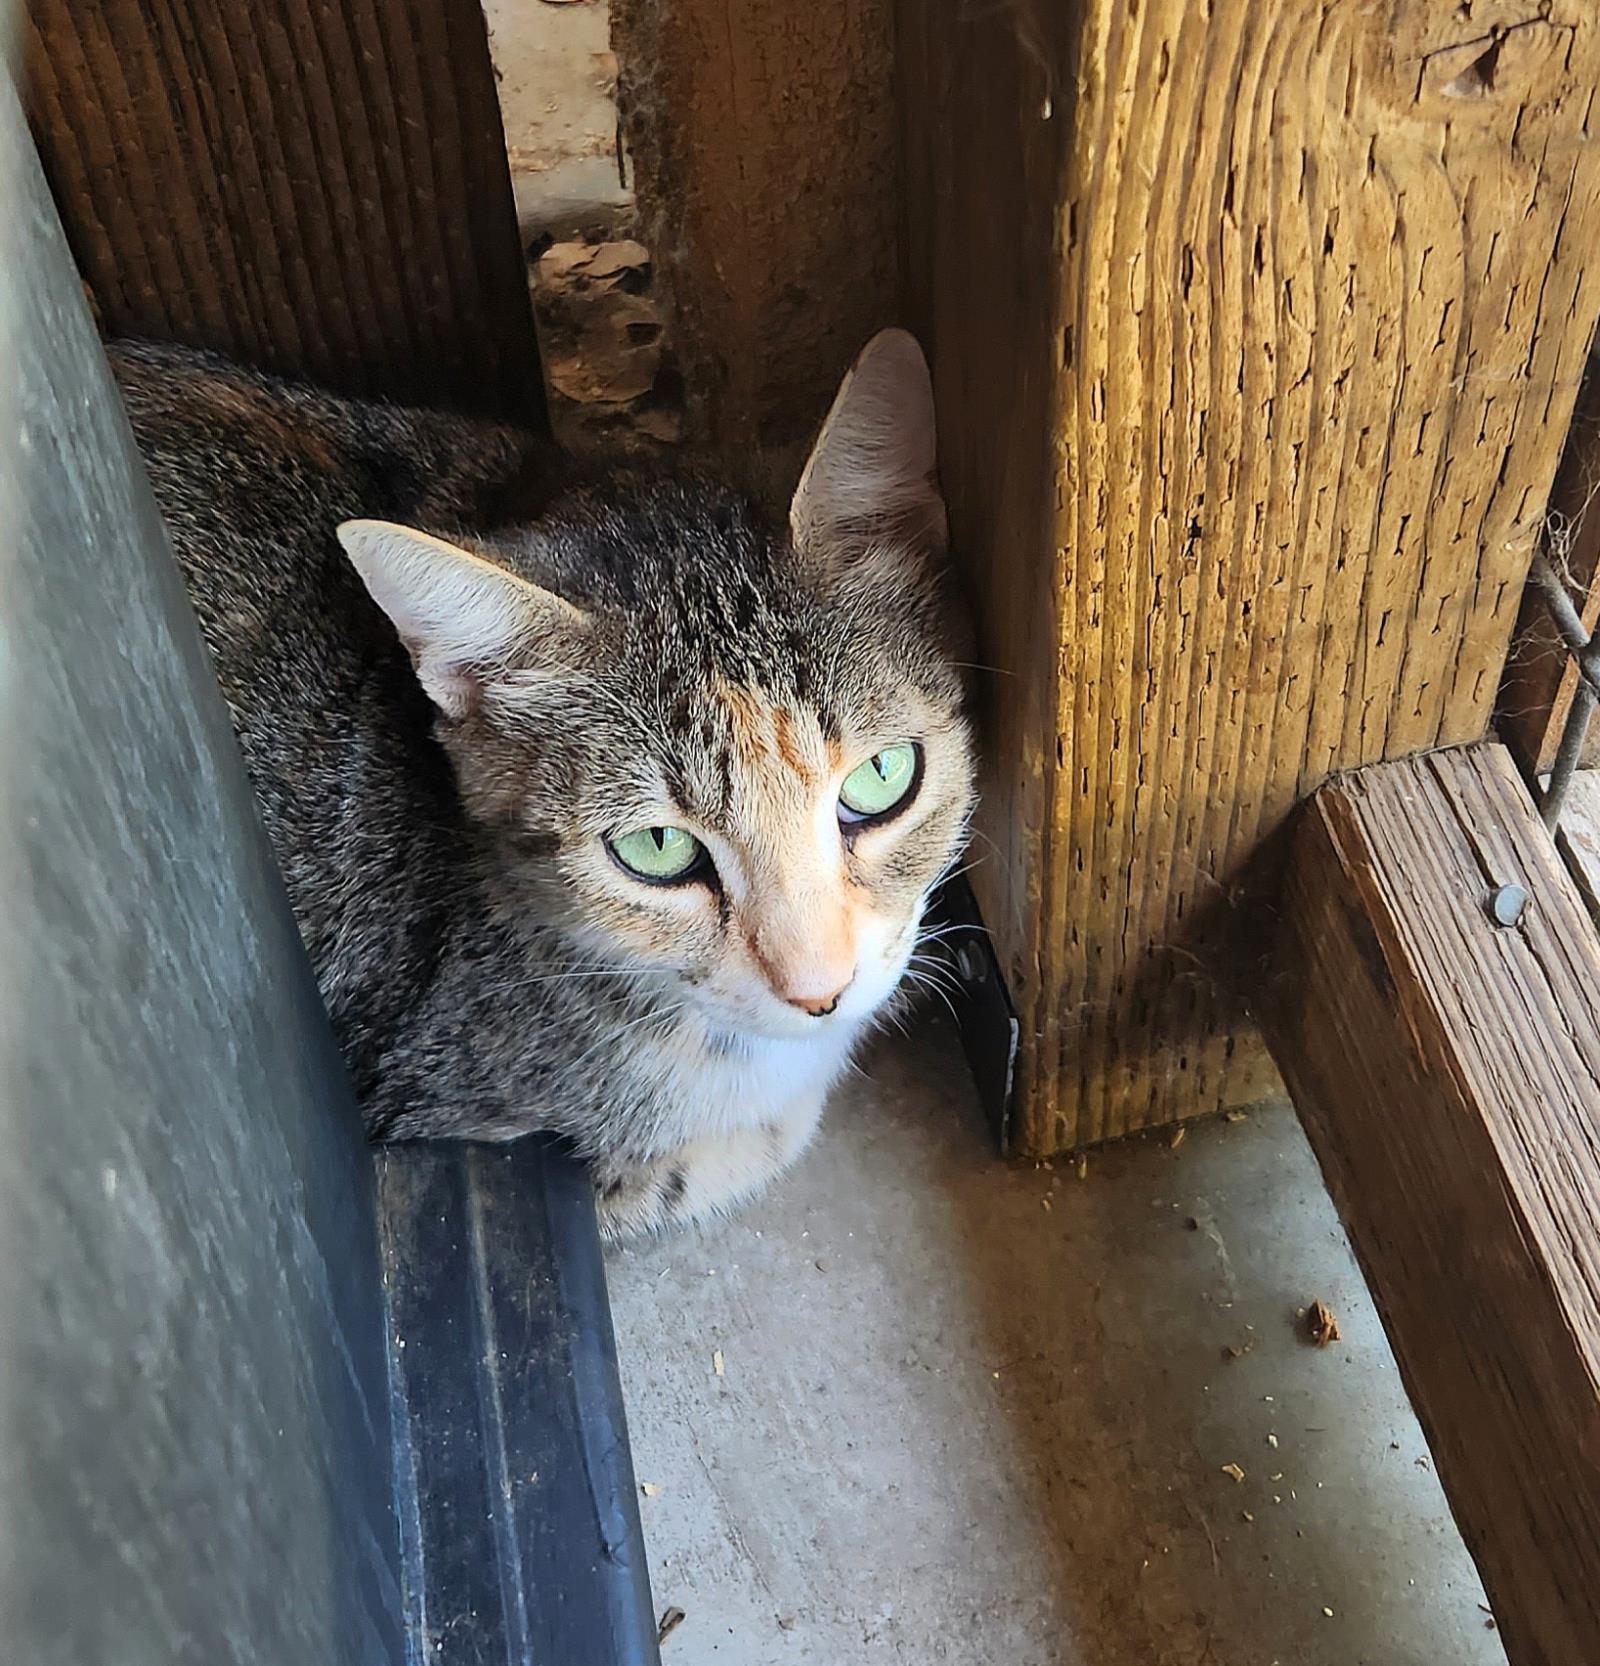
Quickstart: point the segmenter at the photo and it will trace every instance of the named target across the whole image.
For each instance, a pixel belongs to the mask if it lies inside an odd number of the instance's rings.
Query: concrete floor
[[[1475,1574],[1450,1518],[1375,1315],[1306,1145],[1288,1109],[1194,1128],[1178,1149],[1143,1142],[1092,1155],[1086,1178],[996,1162],[951,1033],[931,1024],[868,1054],[866,1076],[838,1096],[821,1141],[782,1190],[718,1231],[621,1252],[612,1261],[613,1294],[657,1604],[687,1613],[663,1649],[666,1666],[847,1666],[877,1662],[991,1666],[1504,1666]],[[1345,1341],[1321,1351],[1299,1339],[1295,1310],[1316,1298],[1336,1310]]]
[[[596,234],[632,217],[633,193],[621,178],[617,154],[616,60],[610,49],[609,5],[603,0],[537,4],[530,0],[483,0],[519,221],[526,238],[546,231],[558,238]]]

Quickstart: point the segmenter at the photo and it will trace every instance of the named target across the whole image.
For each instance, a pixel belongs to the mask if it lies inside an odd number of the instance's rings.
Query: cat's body
[[[970,767],[937,586],[893,559],[842,594],[827,573],[775,538],[741,497],[703,481],[623,478],[574,488],[549,450],[509,431],[446,416],[345,402],[174,350],[124,345],[112,354],[136,434],[193,598],[313,963],[371,1130],[379,1136],[513,1137],[537,1128],[564,1133],[594,1164],[608,1228],[650,1227],[715,1212],[755,1189],[802,1150],[853,1044],[899,980],[927,888],[954,853],[970,803]],[[920,769],[941,787],[916,859],[889,850],[876,817],[863,824],[895,902],[890,920],[868,909],[853,829],[840,808],[835,862],[807,793],[827,798],[859,751],[908,733],[915,718]],[[616,854],[682,831],[700,863],[685,876],[646,877]],[[893,669],[838,663],[874,659],[874,607],[894,620]],[[906,713],[860,718],[906,683]],[[898,508],[879,527],[916,519]]]

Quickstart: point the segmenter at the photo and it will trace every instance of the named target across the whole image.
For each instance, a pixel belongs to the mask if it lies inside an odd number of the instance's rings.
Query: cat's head
[[[660,981],[663,1000],[693,1005],[719,1033],[798,1037],[859,1023],[884,1002],[903,974],[929,890],[959,852],[973,801],[973,768],[959,661],[964,635],[944,581],[945,514],[936,483],[932,396],[923,356],[911,336],[891,330],[871,342],[842,386],[795,493],[786,529],[773,530],[743,498],[706,482],[656,479],[576,496],[527,528],[451,542],[377,521],[346,522],[338,535],[373,596],[395,625],[434,704],[468,815],[489,835],[493,884],[558,923],[571,947],[570,970],[617,966]]]

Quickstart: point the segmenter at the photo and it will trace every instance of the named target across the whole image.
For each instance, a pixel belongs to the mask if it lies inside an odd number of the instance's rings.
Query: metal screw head
[[[1510,883],[1495,887],[1485,902],[1490,917],[1497,926],[1507,928],[1517,925],[1522,918],[1530,899],[1527,891],[1519,884]]]

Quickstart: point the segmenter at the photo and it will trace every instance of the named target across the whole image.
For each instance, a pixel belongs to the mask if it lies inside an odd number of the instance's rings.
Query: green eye
[[[700,863],[705,853],[699,841],[684,829],[668,826],[656,826],[641,829],[611,838],[607,843],[620,864],[638,877],[657,882],[665,882],[683,878]]]
[[[840,792],[840,819],[848,823],[884,815],[907,799],[916,781],[918,765],[918,748],[909,742],[886,747],[856,767],[845,779]]]

